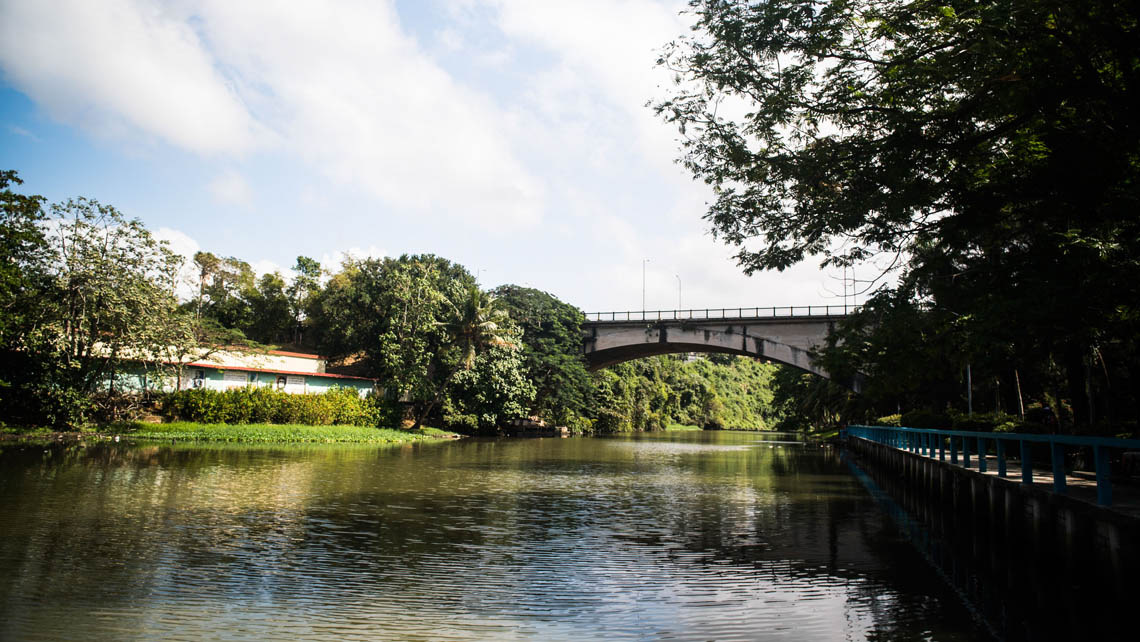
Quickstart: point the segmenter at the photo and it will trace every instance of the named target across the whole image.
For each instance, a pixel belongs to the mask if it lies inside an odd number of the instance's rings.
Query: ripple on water
[[[974,631],[940,584],[916,563],[837,461],[818,449],[753,447],[746,439],[684,434],[667,438],[456,443],[411,451],[208,451],[132,458],[130,449],[120,449],[117,464],[79,458],[43,463],[0,454],[0,496],[6,509],[0,519],[0,639],[412,639],[817,640],[883,638],[968,639]]]

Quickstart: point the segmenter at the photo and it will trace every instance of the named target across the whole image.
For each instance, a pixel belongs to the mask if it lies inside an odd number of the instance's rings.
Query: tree
[[[287,291],[288,297],[289,310],[292,315],[293,327],[291,340],[297,344],[302,343],[304,337],[303,326],[315,298],[320,289],[321,266],[318,261],[304,256],[298,256],[293,269],[295,276]]]
[[[286,284],[279,272],[263,274],[257,281],[256,289],[250,293],[250,311],[251,317],[247,326],[249,330],[249,338],[264,344],[280,344],[294,340],[295,318],[291,309],[291,302],[286,292]]]
[[[899,289],[909,304],[954,315],[961,350],[970,356],[994,352],[985,342],[1004,342],[1010,355],[1040,354],[1063,365],[1078,422],[1092,419],[1087,396],[1089,363],[1104,347],[1136,334],[1140,321],[1135,302],[1140,299],[1140,220],[1134,214],[1140,195],[1140,126],[1135,117],[1140,59],[1140,5],[1107,0],[942,2],[891,0],[771,1],[693,0],[697,34],[667,46],[662,63],[677,71],[679,83],[673,95],[655,106],[658,113],[683,131],[684,165],[715,189],[716,198],[707,215],[715,234],[741,249],[736,256],[745,270],[782,269],[817,254],[826,265],[848,265],[883,253],[907,263]]]
[[[582,311],[545,292],[515,285],[504,285],[493,291],[512,320],[521,330],[521,345],[524,367],[536,390],[530,413],[560,425],[581,424],[581,418],[592,412],[588,407],[591,391],[591,382],[582,353]]]
[[[515,345],[509,340],[513,333],[509,323],[508,313],[497,305],[497,300],[493,294],[482,291],[476,284],[468,284],[459,301],[448,301],[450,308],[449,318],[443,323],[450,337],[461,349],[461,364],[464,369],[469,370],[474,367],[477,353],[483,348],[495,346],[503,347]]]
[[[461,366],[468,346],[461,345],[465,331],[473,342],[488,328],[466,325],[461,312],[470,307],[463,302],[475,284],[474,278],[463,268],[445,259],[430,255],[404,255],[398,258],[347,260],[339,273],[333,276],[313,304],[314,326],[321,351],[335,358],[360,356],[367,370],[380,379],[393,397],[408,400],[412,405],[417,429],[431,412],[438,410],[452,376]]]
[[[473,427],[483,431],[493,431],[501,425],[502,421],[525,416],[529,405],[533,399],[536,389],[526,376],[520,349],[512,344],[496,344],[473,357],[471,367],[463,367],[455,373],[450,383],[448,405],[452,410],[450,419],[454,421],[466,416],[472,419]]]
[[[234,257],[219,257],[207,252],[197,252],[193,260],[199,266],[202,279],[199,292],[198,316],[213,319],[226,328],[238,330],[248,335],[255,320],[252,309],[252,300],[257,297],[256,276],[251,266],[246,262]]]
[[[813,432],[837,428],[847,416],[851,399],[850,391],[822,377],[788,366],[781,366],[771,381],[775,407],[780,417],[775,426],[777,430],[800,432]]]
[[[172,345],[186,344],[185,324],[174,295],[175,277],[182,260],[153,238],[139,220],[128,220],[112,207],[83,197],[52,205],[42,244],[26,226],[28,247],[36,247],[36,251],[17,252],[4,258],[18,266],[24,275],[19,296],[25,305],[15,320],[18,331],[5,333],[4,343],[7,371],[5,379],[13,391],[2,400],[5,418],[19,422],[73,425],[88,421],[92,402],[100,392],[113,391],[126,363],[155,364]],[[39,220],[27,200],[11,199],[24,207],[21,221]]]
[[[31,299],[43,286],[36,281],[46,273],[49,248],[42,224],[45,218],[42,208],[45,199],[41,196],[19,194],[12,191],[11,186],[23,184],[14,170],[0,171],[0,346],[7,350],[21,344],[25,334],[36,322],[28,316],[35,310]]]

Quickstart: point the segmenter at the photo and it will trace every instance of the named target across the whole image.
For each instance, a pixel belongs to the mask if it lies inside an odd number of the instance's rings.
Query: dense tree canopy
[[[531,413],[558,424],[573,424],[588,414],[587,406],[590,396],[590,380],[582,353],[582,314],[580,310],[545,292],[515,285],[504,285],[496,289],[495,293],[504,309],[521,331],[521,343],[525,368],[536,389]]]
[[[113,207],[82,198],[52,205],[50,217],[42,213],[37,197],[22,197],[8,192],[4,194],[5,278],[1,304],[5,310],[2,337],[3,366],[0,370],[0,413],[7,421],[35,421],[65,426],[87,420],[98,395],[113,392],[116,379],[125,362],[145,361],[159,366],[194,341],[193,327],[179,310],[174,294],[175,278],[181,260],[153,237],[138,220],[127,220]]]
[[[906,265],[892,303],[854,322],[863,329],[847,336],[849,341],[886,341],[884,310],[934,316],[922,323],[937,330],[951,378],[970,362],[989,362],[989,376],[1009,378],[1017,370],[1032,370],[1042,392],[1061,374],[1078,424],[1093,420],[1088,371],[1095,360],[1104,372],[1128,368],[1119,360],[1135,348],[1140,292],[1140,120],[1136,119],[1140,73],[1140,4],[1103,0],[1048,0],[961,2],[834,0],[827,2],[694,0],[695,34],[668,46],[661,62],[677,71],[679,85],[656,110],[685,134],[683,163],[717,192],[707,217],[717,235],[740,248],[738,257],[745,270],[782,269],[815,255],[829,265],[847,265],[875,256],[896,257]],[[877,357],[866,350],[853,369],[875,369]]]
[[[366,402],[369,420],[392,426],[429,422],[460,430],[494,432],[512,420],[526,418],[583,432],[658,430],[674,424],[716,428],[764,429],[780,419],[770,387],[776,367],[747,359],[726,358],[687,360],[678,356],[656,357],[588,374],[582,352],[582,311],[547,293],[510,284],[485,292],[463,266],[430,254],[346,261],[336,273],[327,274],[316,261],[299,256],[290,281],[276,271],[257,276],[247,261],[203,251],[193,257],[192,295],[179,302],[177,277],[187,260],[173,254],[137,220],[128,220],[112,207],[81,197],[43,209],[43,199],[11,190],[20,183],[14,172],[0,173],[0,308],[0,423],[71,425],[112,417],[150,397],[134,387],[139,364],[153,374],[148,385],[178,380],[182,365],[224,349],[262,349],[288,343],[290,348],[321,352],[339,365],[376,379],[386,394]],[[203,390],[181,396],[187,403]]]

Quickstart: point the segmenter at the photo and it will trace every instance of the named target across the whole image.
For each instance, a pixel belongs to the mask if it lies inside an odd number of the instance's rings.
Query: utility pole
[[[643,261],[643,267],[642,300],[642,306],[643,318],[646,311],[646,301],[645,297],[646,287],[646,265],[650,259],[646,258]]]
[[[973,415],[972,398],[972,379],[971,366],[968,362],[966,366],[967,400],[968,404],[968,415]]]

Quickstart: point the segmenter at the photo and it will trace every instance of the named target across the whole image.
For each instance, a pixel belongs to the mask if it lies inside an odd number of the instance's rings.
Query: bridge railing
[[[721,320],[763,318],[817,317],[846,315],[857,310],[857,305],[809,305],[802,306],[744,307],[737,308],[670,310],[591,312],[585,314],[586,320],[598,322],[615,321]]]
[[[1007,451],[1012,450],[1019,459],[1022,484],[1033,484],[1033,444],[1047,444],[1053,481],[1053,491],[1062,494],[1066,493],[1066,474],[1065,459],[1066,451],[1091,448],[1093,455],[1098,503],[1109,507],[1112,502],[1111,469],[1110,458],[1113,450],[1129,450],[1140,449],[1140,439],[1122,439],[1068,435],[1050,435],[983,432],[854,425],[846,428],[846,434],[914,453],[946,461],[948,452],[950,463],[970,468],[972,451],[978,472],[987,473],[987,455],[992,447],[996,457],[997,475],[1003,478],[1007,476]]]

